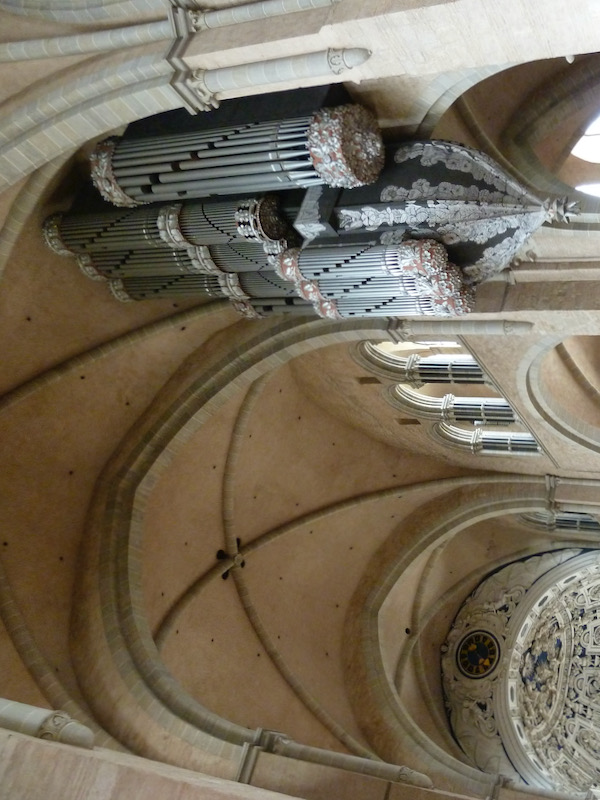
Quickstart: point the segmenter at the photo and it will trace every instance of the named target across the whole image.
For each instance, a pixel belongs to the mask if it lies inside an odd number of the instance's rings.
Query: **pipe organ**
[[[549,217],[549,208],[506,175],[481,152],[447,142],[401,143],[385,147],[375,119],[363,106],[347,104],[287,120],[230,125],[214,129],[104,140],[91,156],[92,181],[106,202],[102,211],[87,213],[72,212],[50,216],[43,225],[46,242],[56,253],[75,257],[81,269],[93,279],[106,281],[119,300],[205,295],[228,298],[247,319],[276,313],[315,314],[332,320],[365,316],[461,315],[473,309],[475,284],[488,273],[503,268],[530,233]]]

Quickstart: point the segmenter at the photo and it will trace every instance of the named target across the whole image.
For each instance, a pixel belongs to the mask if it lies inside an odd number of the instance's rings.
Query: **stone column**
[[[81,747],[92,748],[94,743],[94,736],[92,731],[84,725],[74,720],[65,712],[45,709],[2,698],[0,702],[0,727],[39,738],[52,740]]]

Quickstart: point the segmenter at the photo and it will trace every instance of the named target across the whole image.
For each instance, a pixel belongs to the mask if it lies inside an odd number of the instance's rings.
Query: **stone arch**
[[[538,345],[526,369],[526,390],[533,405],[550,426],[567,438],[592,450],[600,451],[600,418],[596,409],[596,399],[599,392],[596,371],[579,359],[574,349],[580,344],[594,348],[597,337],[579,335],[566,340],[553,337]],[[559,375],[562,382],[560,393],[555,388]]]
[[[565,64],[565,68],[549,81],[545,81],[519,105],[502,134],[501,148],[513,167],[532,185],[540,191],[555,194],[573,193],[573,188],[560,180],[551,166],[545,163],[537,149],[540,142],[545,138],[556,134],[556,130],[562,130],[562,158],[566,158],[588,123],[598,114],[598,85],[600,81],[600,60],[597,53],[580,58],[574,64]],[[599,212],[600,202],[588,196],[579,194],[578,199],[588,212]],[[565,119],[574,121],[569,131],[564,132]]]
[[[149,115],[181,107],[181,98],[168,86],[174,71],[163,57],[162,46],[142,47],[133,58],[130,53],[111,53],[89,59],[78,65],[55,74],[51,78],[34,84],[15,101],[6,103],[0,131],[0,160],[3,178],[2,188],[6,188],[45,163],[66,153],[70,153],[90,140],[97,138],[122,125]]]
[[[285,322],[275,326],[259,323],[236,325],[238,357],[231,361],[229,332],[209,354],[202,348],[185,362],[111,460],[99,480],[88,518],[88,530],[82,553],[82,581],[76,589],[76,613],[72,628],[73,661],[84,693],[96,714],[117,738],[144,755],[157,757],[190,768],[210,769],[214,774],[232,778],[243,743],[252,741],[254,732],[216,716],[187,695],[162,665],[143,611],[139,580],[139,539],[145,498],[154,481],[188,438],[239,388],[248,387],[261,375],[304,352],[344,341],[376,336],[387,337],[387,320],[366,320],[361,323]],[[99,582],[91,577],[100,571]]]
[[[42,0],[4,0],[0,4],[0,9],[16,14],[76,23],[99,21],[106,22],[107,18],[122,21],[130,20],[135,21],[139,20],[140,16],[152,12],[163,11],[164,7],[162,0],[73,0],[73,2],[53,3],[51,8]]]
[[[480,476],[433,482],[426,487],[417,485],[409,488],[408,493],[427,491],[430,499],[401,522],[395,535],[387,540],[368,566],[358,587],[346,620],[345,641],[345,664],[347,676],[353,687],[360,687],[354,694],[355,712],[370,739],[385,759],[393,760],[395,750],[410,740],[416,758],[422,763],[437,763],[440,775],[452,776],[461,784],[461,791],[475,791],[493,783],[494,778],[478,772],[438,746],[425,734],[403,705],[386,671],[382,656],[380,611],[390,591],[403,577],[412,564],[424,554],[432,551],[462,531],[482,521],[544,509],[548,501],[544,477],[510,475]]]

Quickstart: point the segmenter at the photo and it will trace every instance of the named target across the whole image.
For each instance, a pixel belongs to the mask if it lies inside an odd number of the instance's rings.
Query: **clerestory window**
[[[582,136],[575,145],[571,151],[572,156],[591,164],[600,164],[600,115],[589,125]],[[580,183],[575,187],[577,190],[595,197],[600,197],[600,182],[596,181],[585,182]]]

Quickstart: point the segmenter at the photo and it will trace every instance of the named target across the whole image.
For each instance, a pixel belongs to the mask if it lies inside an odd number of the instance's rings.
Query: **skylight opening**
[[[576,190],[592,196],[600,198],[600,183],[592,183],[588,184],[581,184],[576,186]]]
[[[591,163],[600,164],[600,116],[589,125],[584,134],[579,140],[571,151],[574,156],[580,159]]]

